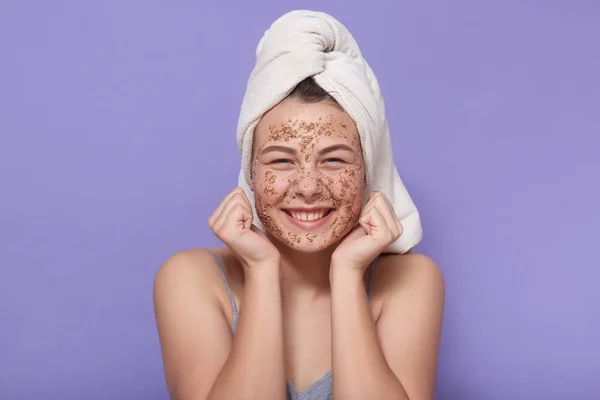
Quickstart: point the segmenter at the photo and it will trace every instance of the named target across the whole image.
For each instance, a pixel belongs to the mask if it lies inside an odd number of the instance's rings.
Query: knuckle
[[[215,233],[219,238],[225,241],[228,241],[230,235],[229,234],[229,229],[225,226],[220,226]]]
[[[244,201],[244,197],[242,193],[236,192],[231,198],[237,202]]]
[[[236,203],[232,208],[232,212],[233,211],[239,212],[242,211],[246,209],[245,205],[244,205],[240,203]]]
[[[389,242],[391,242],[395,241],[395,235],[393,231],[389,230],[387,232],[387,238]]]

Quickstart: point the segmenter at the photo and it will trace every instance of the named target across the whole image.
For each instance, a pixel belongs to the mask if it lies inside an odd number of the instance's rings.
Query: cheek
[[[278,204],[284,201],[289,203],[293,198],[289,190],[290,184],[290,180],[285,172],[277,171],[269,169],[259,169],[256,170],[255,187],[255,198],[257,206],[263,208]]]
[[[325,179],[328,190],[331,195],[331,203],[339,210],[339,214],[335,218],[328,236],[323,239],[335,241],[338,240],[348,233],[357,222],[360,216],[362,209],[362,200],[364,188],[364,175],[360,166],[353,166],[329,175]]]
[[[327,184],[336,202],[336,207],[344,207],[349,211],[360,212],[362,204],[362,197],[365,186],[363,170],[361,166],[355,166],[346,168],[330,176]]]
[[[354,221],[358,219],[361,213],[362,209],[363,186],[361,181],[347,178],[342,178],[340,184],[341,188],[340,199],[342,206],[350,219]]]

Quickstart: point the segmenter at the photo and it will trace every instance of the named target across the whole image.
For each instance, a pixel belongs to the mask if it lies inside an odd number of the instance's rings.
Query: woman
[[[297,84],[292,92],[263,115],[253,130],[250,172],[251,200],[239,185],[224,197],[208,221],[210,228],[227,247],[189,250],[174,255],[160,268],[154,284],[155,310],[168,388],[172,399],[430,399],[434,397],[438,350],[443,310],[444,286],[441,274],[435,263],[424,255],[383,253],[403,234],[403,226],[385,193],[372,191],[363,205],[368,185],[364,153],[357,123],[334,97],[309,77]],[[257,228],[256,214],[265,230]]]

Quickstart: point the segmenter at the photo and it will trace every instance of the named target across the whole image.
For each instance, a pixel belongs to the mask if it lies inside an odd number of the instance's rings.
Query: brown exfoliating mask
[[[252,177],[256,211],[268,234],[298,250],[311,251],[322,249],[335,243],[349,232],[356,224],[361,213],[363,193],[365,186],[365,168],[356,126],[348,114],[333,106],[289,102],[290,104],[276,106],[265,115],[255,130],[252,164]]]

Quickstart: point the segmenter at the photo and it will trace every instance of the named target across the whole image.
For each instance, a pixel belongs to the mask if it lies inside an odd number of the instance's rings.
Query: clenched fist
[[[214,233],[230,250],[234,252],[245,268],[252,268],[265,263],[279,263],[280,255],[277,249],[260,229],[253,224],[253,216],[252,207],[242,188],[238,186],[226,195],[207,222]]]

